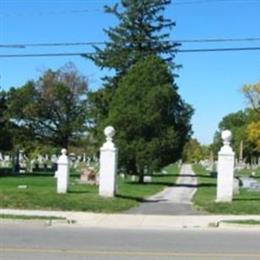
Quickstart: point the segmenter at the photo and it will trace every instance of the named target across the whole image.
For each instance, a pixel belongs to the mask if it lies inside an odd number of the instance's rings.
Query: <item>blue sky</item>
[[[220,120],[229,113],[243,109],[246,105],[240,90],[244,83],[254,83],[260,80],[260,51],[249,51],[245,52],[221,52],[199,53],[178,53],[175,62],[184,66],[179,71],[179,76],[177,80],[180,95],[195,108],[195,113],[192,120],[193,124],[194,136],[201,142],[206,144],[211,142]],[[115,3],[115,0],[7,0],[0,0],[0,44],[40,43],[103,41],[107,39],[102,29],[114,25],[118,22],[113,16],[103,13],[103,5]],[[260,0],[173,0],[171,5],[167,7],[165,15],[176,22],[176,26],[171,33],[171,40],[226,38],[260,38]],[[35,79],[45,70],[49,68],[57,69],[69,61],[74,62],[80,72],[88,77],[90,88],[95,89],[102,85],[101,78],[106,72],[99,69],[90,61],[80,57],[47,57],[43,58],[0,58],[0,85],[3,90],[13,86],[19,87],[30,79]],[[0,54],[50,53],[59,52],[88,52],[93,50],[90,46],[78,46],[76,47],[49,47],[18,49],[12,49],[0,48]],[[182,49],[225,47],[237,47],[260,46],[260,41],[253,42],[213,43],[186,43],[182,45]]]

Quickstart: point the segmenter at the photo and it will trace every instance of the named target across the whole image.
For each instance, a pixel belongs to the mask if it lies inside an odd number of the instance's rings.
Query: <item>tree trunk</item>
[[[139,184],[143,184],[144,182],[144,176],[145,175],[141,174],[139,176]]]

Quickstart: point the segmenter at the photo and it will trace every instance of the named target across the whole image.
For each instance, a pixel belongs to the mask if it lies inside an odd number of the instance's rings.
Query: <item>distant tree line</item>
[[[219,130],[215,134],[214,141],[212,145],[212,148],[216,154],[219,149],[221,145],[221,140],[220,135],[221,131],[227,129],[231,130],[233,135],[232,144],[238,159],[243,159],[238,157],[242,156],[248,162],[252,162],[259,158],[260,158],[260,82],[256,82],[258,83],[245,85],[242,89],[242,92],[249,106],[243,111],[241,110],[237,112],[231,113],[224,117],[219,124]]]

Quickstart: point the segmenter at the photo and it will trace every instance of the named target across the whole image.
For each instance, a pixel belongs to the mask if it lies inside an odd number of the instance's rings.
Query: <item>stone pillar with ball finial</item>
[[[221,133],[221,137],[223,141],[223,145],[218,154],[218,164],[217,185],[217,195],[216,202],[232,202],[233,194],[233,189],[234,167],[234,153],[230,145],[230,140],[231,142],[232,135],[231,131],[227,130],[225,130]]]
[[[61,151],[62,155],[58,158],[57,165],[57,170],[55,174],[55,175],[57,179],[57,193],[66,193],[68,189],[69,181],[69,159],[67,155],[66,156],[67,151],[66,149],[62,149]]]
[[[114,144],[112,139],[115,134],[115,129],[111,126],[109,126],[105,128],[104,133],[106,137],[106,141],[100,149],[100,160],[99,181],[99,195],[105,197],[114,197],[114,196],[116,192],[116,184],[117,162],[117,157],[118,151]]]

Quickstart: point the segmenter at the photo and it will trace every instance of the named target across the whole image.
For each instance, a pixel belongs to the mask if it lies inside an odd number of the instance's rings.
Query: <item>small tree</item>
[[[248,84],[243,86],[242,91],[246,99],[249,104],[254,110],[257,114],[258,112],[258,118],[259,120],[260,112],[260,82],[259,82],[255,84]]]
[[[183,151],[182,157],[183,161],[192,163],[194,162],[198,162],[203,159],[205,159],[206,155],[205,153],[206,147],[201,146],[197,139],[190,139],[185,145]]]
[[[190,106],[185,103],[178,94],[172,75],[164,61],[154,56],[151,56],[133,66],[120,82],[112,102],[109,108],[109,115],[104,125],[110,124],[114,126],[117,132],[116,140],[120,153],[120,166],[125,168],[129,174],[138,174],[140,177],[142,183],[145,172],[151,173],[156,170],[177,160],[181,157],[183,147],[190,135],[191,131],[190,119],[192,114],[192,110]]]
[[[85,78],[78,73],[75,67],[71,64],[69,64],[56,71],[48,70],[36,81],[30,81],[20,88],[11,88],[9,92],[8,101],[8,106],[12,121],[14,122],[18,129],[35,140],[43,142],[45,144],[51,144],[60,147],[66,147],[76,141],[85,130],[87,117],[87,82]]]

